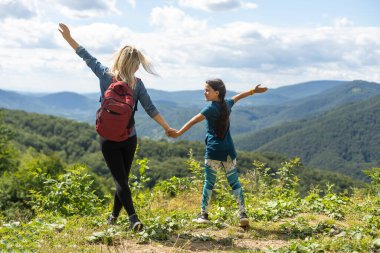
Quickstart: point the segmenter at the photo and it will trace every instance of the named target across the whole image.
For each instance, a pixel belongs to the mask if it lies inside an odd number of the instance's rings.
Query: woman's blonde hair
[[[119,81],[123,81],[129,84],[132,89],[134,89],[136,85],[135,79],[134,75],[138,68],[141,62],[144,69],[150,74],[157,75],[153,69],[153,67],[149,61],[146,58],[139,50],[132,46],[126,45],[119,50],[115,55],[113,64],[110,69],[109,73]]]

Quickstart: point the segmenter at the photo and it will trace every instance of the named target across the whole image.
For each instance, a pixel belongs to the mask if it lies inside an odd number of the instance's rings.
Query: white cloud
[[[362,79],[380,82],[380,75],[378,69],[380,65],[380,42],[377,36],[380,32],[380,27],[337,26],[300,28],[279,27],[247,22],[236,22],[214,27],[209,26],[207,21],[197,19],[174,7],[157,7],[152,10],[150,20],[154,30],[147,32],[132,30],[121,25],[106,23],[92,23],[88,25],[72,25],[71,29],[72,35],[104,64],[109,65],[113,52],[123,44],[131,44],[137,46],[150,58],[162,78],[156,78],[140,70],[139,73],[149,88],[172,90],[187,89],[201,89],[205,79],[219,77],[231,84],[231,90],[245,90],[254,82],[261,82],[271,87],[319,79],[334,79],[343,80]],[[42,21],[38,19],[24,20],[0,19],[0,56],[1,60],[0,89],[22,89],[27,77],[29,87],[35,91],[71,90],[86,92],[98,90],[97,79],[61,37],[56,23]]]
[[[258,7],[257,4],[248,2],[243,2],[242,5],[243,8],[250,9],[256,9]]]
[[[50,14],[59,12],[68,17],[77,18],[99,17],[109,13],[116,14],[120,14],[120,11],[116,7],[116,0],[83,0],[79,1],[75,0],[59,0],[55,1],[45,0],[0,0],[0,20],[5,18],[20,19],[26,19],[39,18],[43,15],[45,16]],[[132,4],[133,4],[133,0],[127,0]]]
[[[0,22],[0,48],[50,48],[56,46],[53,40],[53,34],[56,30],[56,24],[50,23],[42,23],[34,19],[7,19]]]
[[[336,19],[334,21],[334,26],[336,27],[340,27],[349,26],[353,25],[353,22],[344,17]]]
[[[241,8],[255,9],[258,6],[254,3],[249,2],[245,2],[238,0],[179,0],[178,2],[180,6],[212,12],[213,11],[224,11],[235,10]]]
[[[28,19],[34,17],[36,14],[35,5],[34,7],[33,1],[19,0],[0,0],[0,19],[9,18],[15,18]]]
[[[169,33],[178,34],[186,34],[186,35],[199,33],[203,31],[207,28],[207,21],[198,20],[187,15],[181,10],[177,8],[173,7],[157,7],[152,10],[150,18],[150,23],[154,26]]]
[[[82,18],[97,17],[103,15],[107,13],[113,13],[120,14],[120,11],[116,7],[116,0],[83,0],[79,1],[75,0],[61,0],[54,2],[59,8],[58,8],[64,15],[75,18]]]

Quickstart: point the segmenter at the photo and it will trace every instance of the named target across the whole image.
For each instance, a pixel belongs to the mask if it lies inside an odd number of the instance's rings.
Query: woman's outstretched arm
[[[74,50],[76,50],[79,46],[79,44],[72,38],[69,27],[66,25],[62,23],[59,23],[59,30],[63,37]]]
[[[199,113],[199,114],[196,115],[185,124],[180,130],[171,132],[168,133],[168,136],[175,138],[176,138],[181,135],[188,130],[194,125],[202,121],[206,118],[205,116]]]
[[[265,87],[259,87],[261,86],[260,84],[256,86],[255,89],[252,89],[248,91],[243,92],[232,97],[232,98],[234,101],[234,103],[238,102],[239,100],[247,97],[256,93],[262,93],[267,91],[269,89]]]
[[[165,134],[169,136],[169,134],[175,131],[175,129],[170,128],[170,126],[168,124],[161,115],[159,112],[157,115],[152,118],[165,130]]]

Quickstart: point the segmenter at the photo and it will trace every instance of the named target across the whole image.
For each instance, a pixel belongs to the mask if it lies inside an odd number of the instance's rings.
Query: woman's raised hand
[[[59,23],[59,27],[58,29],[59,31],[62,35],[64,39],[68,42],[71,47],[75,50],[79,47],[79,45],[72,37],[70,33],[70,29],[65,24],[61,23]]]
[[[64,39],[68,40],[69,39],[71,38],[70,30],[67,25],[63,24],[64,23],[59,23],[59,29],[58,29],[62,35]]]

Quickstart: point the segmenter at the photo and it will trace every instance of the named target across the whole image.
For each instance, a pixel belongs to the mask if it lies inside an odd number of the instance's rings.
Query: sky
[[[207,79],[220,78],[225,82],[228,90],[245,91],[259,83],[266,87],[273,88],[315,80],[364,80],[380,83],[380,0],[179,0],[0,0],[0,89],[27,92],[48,92],[71,91],[82,93],[97,92],[99,87],[97,78],[64,40],[58,30],[58,23],[62,22],[70,27],[72,36],[94,56],[106,66],[111,66],[113,53],[124,44],[133,45],[142,51],[150,60],[159,76],[150,75],[141,68],[135,75],[142,78],[147,88],[172,91],[179,90],[200,90]]]

